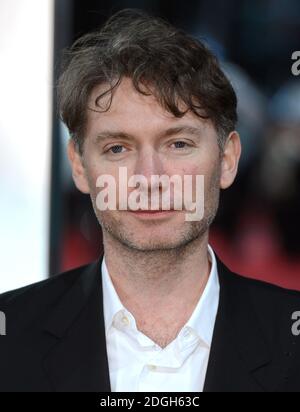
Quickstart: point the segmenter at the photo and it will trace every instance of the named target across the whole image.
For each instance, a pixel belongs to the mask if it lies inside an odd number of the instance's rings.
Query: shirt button
[[[121,320],[124,325],[127,326],[128,326],[130,322],[128,318],[129,317],[123,316]]]
[[[187,339],[191,336],[191,332],[189,330],[185,330],[183,334],[183,336],[186,340]]]

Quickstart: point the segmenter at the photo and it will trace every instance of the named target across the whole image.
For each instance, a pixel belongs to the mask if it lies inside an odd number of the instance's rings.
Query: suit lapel
[[[278,384],[278,371],[272,361],[269,349],[264,339],[263,332],[259,327],[259,323],[251,300],[246,287],[242,288],[242,282],[238,282],[238,276],[230,272],[217,257],[220,286],[220,299],[214,331],[210,356],[204,388],[204,392],[214,392],[273,391]]]
[[[61,300],[52,313],[45,326],[44,332],[56,340],[44,360],[45,371],[55,391],[110,392],[110,386],[104,324],[101,274],[100,270],[102,257],[98,261],[88,266],[80,275],[73,286]]]
[[[100,266],[101,268],[102,255],[98,261],[88,266],[82,272],[72,287],[54,309],[44,328],[44,333],[51,344],[44,360],[44,367],[47,375],[55,391],[74,391],[111,392],[110,385],[103,310],[103,298]],[[238,276],[231,273],[217,257],[220,286],[220,298],[204,388],[204,392],[247,391],[274,391],[278,383],[279,372],[272,360],[262,332],[259,327],[252,301],[248,295],[247,288],[240,290],[241,284],[238,280]]]

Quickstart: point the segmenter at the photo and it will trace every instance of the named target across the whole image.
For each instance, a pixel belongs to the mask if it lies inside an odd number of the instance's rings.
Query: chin
[[[163,236],[158,236],[160,235],[145,237],[145,236],[130,238],[123,237],[123,243],[137,250],[146,251],[165,250],[165,251],[179,248],[185,246],[187,242],[183,236],[178,236],[174,237],[174,232],[172,233],[166,234]]]

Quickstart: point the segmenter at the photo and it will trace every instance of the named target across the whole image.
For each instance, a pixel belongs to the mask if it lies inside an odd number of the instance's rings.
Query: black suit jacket
[[[0,295],[0,310],[6,314],[6,336],[0,336],[0,391],[71,391],[110,392],[109,374],[104,327],[103,306],[100,265],[102,256],[98,261],[53,277],[38,283]],[[300,338],[292,334],[292,313],[300,310],[300,293],[286,290],[258,281],[248,279],[232,273],[217,258],[220,287],[220,299],[215,326],[204,391],[258,392],[271,391],[300,391]]]

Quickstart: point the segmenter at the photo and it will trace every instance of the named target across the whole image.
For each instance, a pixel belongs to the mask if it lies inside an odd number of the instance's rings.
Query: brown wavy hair
[[[177,117],[181,117],[189,110],[201,118],[210,119],[217,131],[219,146],[222,147],[227,136],[235,127],[237,119],[236,107],[237,103],[236,95],[229,81],[221,69],[217,59],[203,43],[160,18],[154,17],[142,11],[134,9],[125,9],[111,16],[102,28],[81,37],[68,49],[64,51],[61,74],[58,83],[58,97],[60,117],[67,127],[78,148],[82,153],[88,110],[94,110],[87,106],[91,93],[95,86],[102,85],[107,86],[107,90],[96,98],[95,104],[99,112],[109,110],[112,100],[114,91],[120,83],[123,77],[130,77],[137,91],[145,95],[154,95],[162,107]],[[110,93],[109,105],[101,108],[101,98]]]

